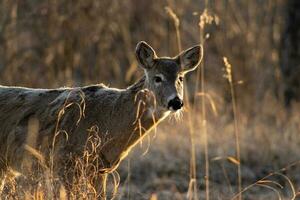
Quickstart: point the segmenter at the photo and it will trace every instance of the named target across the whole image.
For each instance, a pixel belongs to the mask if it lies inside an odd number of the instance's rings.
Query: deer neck
[[[156,127],[169,113],[159,108],[155,104],[155,100],[152,92],[147,89],[146,78],[145,76],[138,81],[129,87],[127,88],[127,92],[131,95],[132,103],[129,105],[132,106],[132,113],[130,115],[131,120],[129,120],[131,124],[125,129],[119,136],[115,138],[103,148],[103,154],[105,158],[109,163],[111,169],[114,169],[118,166],[119,162],[125,158],[133,147],[142,140],[144,136]],[[118,149],[118,151],[115,150]]]
[[[160,120],[158,119],[162,118],[170,113],[170,111],[168,111],[164,108],[160,107],[157,103],[154,93],[149,90],[146,76],[144,75],[141,79],[126,89],[129,90],[134,96],[134,100],[135,98],[134,105],[135,109],[132,110],[138,109],[136,108],[141,105],[137,104],[140,102],[144,104],[145,110],[143,110],[143,117],[141,120],[146,123],[150,119],[152,120],[154,116],[156,120]]]

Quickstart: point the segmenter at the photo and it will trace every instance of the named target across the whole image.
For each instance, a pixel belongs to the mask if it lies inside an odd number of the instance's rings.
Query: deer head
[[[145,72],[146,78],[145,84],[148,89],[154,93],[157,103],[157,107],[161,110],[166,111],[170,111],[174,112],[180,110],[183,106],[183,85],[184,77],[187,73],[195,70],[198,66],[202,58],[203,54],[202,46],[198,45],[190,48],[182,52],[178,55],[172,58],[170,57],[158,57],[152,47],[145,42],[142,41],[137,44],[136,51],[136,56],[139,66],[143,68]]]

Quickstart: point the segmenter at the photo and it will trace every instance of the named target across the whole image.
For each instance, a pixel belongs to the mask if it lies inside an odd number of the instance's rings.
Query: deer
[[[135,52],[137,63],[144,71],[144,75],[135,83],[124,89],[111,88],[101,84],[73,88],[43,89],[36,89],[20,87],[0,86],[0,187],[0,195],[5,185],[8,172],[12,171],[25,176],[34,170],[28,168],[25,159],[37,160],[57,175],[64,184],[65,188],[71,189],[74,182],[75,173],[68,173],[68,170],[74,169],[76,164],[75,160],[87,152],[93,151],[96,159],[91,159],[94,171],[92,173],[99,175],[94,181],[98,199],[106,199],[106,186],[107,176],[115,170],[137,143],[163,120],[167,117],[182,111],[184,105],[183,100],[184,78],[187,73],[196,70],[203,57],[203,49],[200,44],[183,51],[175,57],[158,57],[153,48],[147,42],[142,41],[137,44]],[[33,138],[31,133],[30,122],[36,120],[38,125]],[[42,159],[40,155],[48,159]],[[91,137],[94,143],[90,142]]]

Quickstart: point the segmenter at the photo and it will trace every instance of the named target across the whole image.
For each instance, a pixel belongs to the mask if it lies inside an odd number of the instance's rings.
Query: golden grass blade
[[[282,185],[275,181],[269,180],[260,180],[256,183],[259,184],[271,184],[269,183],[274,184],[277,186],[281,189],[285,188],[282,186]]]
[[[227,156],[227,160],[231,162],[232,163],[237,164],[235,165],[240,165],[240,161],[233,157],[229,156],[228,158]]]

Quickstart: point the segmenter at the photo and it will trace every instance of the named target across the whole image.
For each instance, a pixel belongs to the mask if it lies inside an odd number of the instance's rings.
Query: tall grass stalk
[[[198,199],[197,175],[196,174],[197,169],[196,162],[196,154],[194,136],[195,131],[192,119],[191,112],[187,112],[188,121],[188,125],[190,136],[191,147],[190,168],[190,179],[188,195],[188,199],[191,200],[195,199],[196,200]],[[174,23],[176,31],[176,35],[178,51],[180,53],[182,50],[181,38],[180,33],[180,21],[176,14],[174,12],[170,7],[166,7],[166,10],[172,19]],[[188,99],[185,103],[188,110],[188,111],[192,110]],[[185,86],[184,94],[187,98],[189,96],[186,84]]]
[[[206,196],[206,200],[209,200],[209,166],[208,143],[208,139],[206,121],[206,117],[205,98],[206,100],[205,95],[201,95],[201,105],[202,121],[201,125],[202,129],[201,130],[204,136],[204,142],[205,148],[204,146],[205,160],[205,178]],[[201,93],[205,94],[205,75],[204,64],[202,61],[200,65],[201,73]],[[203,45],[203,39],[204,41],[203,34],[203,30],[201,30],[200,33],[200,41]],[[197,80],[199,79],[197,76]]]
[[[206,98],[210,95],[206,95],[205,84],[205,76],[204,59],[200,64],[200,70],[197,71],[197,75],[196,80],[197,80],[196,89],[196,95],[198,91],[199,80],[201,80],[201,111],[202,120],[201,125],[201,132],[203,133],[204,139],[204,143],[205,165],[205,192],[206,200],[210,200],[210,175],[209,171],[210,167],[209,162],[209,154],[208,139],[206,114]],[[207,24],[211,24],[215,19],[215,17],[209,15],[208,12],[208,0],[205,0],[205,8],[203,12],[199,17],[200,38],[199,39],[201,44],[204,45],[206,39],[209,38],[209,34],[205,34],[205,28]]]
[[[240,141],[239,137],[240,137],[238,125],[238,120],[237,105],[235,95],[236,95],[235,92],[233,85],[232,67],[227,58],[225,57],[223,57],[224,65],[225,63],[226,73],[226,77],[229,83],[230,87],[231,96],[233,113],[234,121],[234,132],[235,136],[236,152],[236,158],[238,161],[237,169],[238,177],[238,191],[239,195],[236,197],[240,200],[242,200],[242,194],[240,193],[242,188],[241,171],[240,149]]]
[[[204,144],[205,164],[205,191],[206,200],[210,200],[210,194],[209,196],[210,190],[210,183],[209,179],[210,175],[209,172],[209,168],[208,139],[206,121],[206,112],[205,103],[206,105],[205,99],[206,99],[205,95],[201,95],[201,114],[202,118],[201,129],[202,134],[203,132],[204,140]],[[205,87],[205,78],[204,59],[200,64],[200,71],[198,68],[197,73],[196,81],[197,79],[196,90],[196,94],[198,91],[199,80],[201,77],[201,92],[202,94],[206,94]],[[204,45],[205,37],[205,31],[204,33],[205,23],[202,27],[203,21],[203,15],[200,15],[199,19],[200,35],[200,42],[203,46]]]

